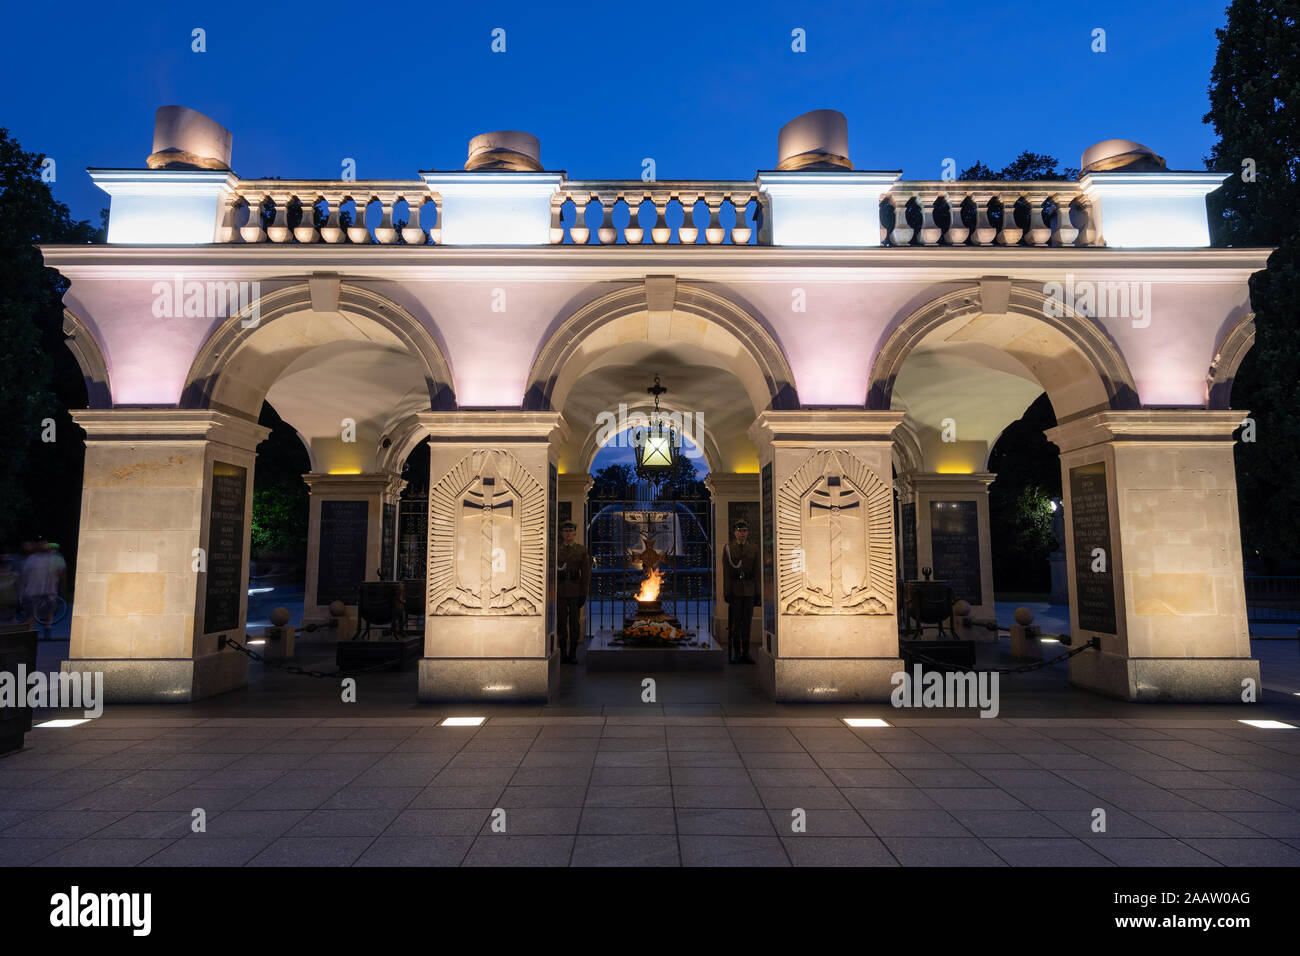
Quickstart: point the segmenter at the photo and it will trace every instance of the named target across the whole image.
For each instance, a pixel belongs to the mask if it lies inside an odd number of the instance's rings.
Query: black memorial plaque
[[[380,578],[386,580],[393,580],[396,546],[397,503],[384,503],[382,513],[381,545]]]
[[[1113,635],[1117,633],[1115,596],[1110,533],[1106,469],[1103,461],[1070,469],[1070,517],[1073,536],[1078,624],[1081,630]],[[1106,570],[1093,570],[1095,565]]]
[[[953,590],[954,600],[965,600],[974,605],[982,605],[982,587],[977,503],[973,501],[930,501],[931,540],[934,580],[948,581]]]
[[[774,635],[776,631],[775,544],[776,537],[774,513],[773,465],[769,463],[762,468],[760,485],[762,506],[761,539],[763,627],[767,634]]]
[[[556,466],[552,463],[548,465],[548,491],[546,569],[546,630],[548,646],[557,629],[557,616],[556,599],[557,593],[556,570],[556,553],[558,529],[558,475]]]
[[[356,605],[358,585],[366,580],[366,557],[369,503],[365,501],[325,500],[321,504],[320,533],[320,549],[318,569],[317,605],[328,605],[337,599],[348,605]]]
[[[203,633],[235,629],[239,627],[245,561],[244,550],[247,470],[242,467],[214,460],[212,465],[211,496],[209,519]]]
[[[902,551],[902,565],[903,577],[905,581],[918,580],[917,540],[916,527],[916,502],[906,502],[901,505],[900,532]]]

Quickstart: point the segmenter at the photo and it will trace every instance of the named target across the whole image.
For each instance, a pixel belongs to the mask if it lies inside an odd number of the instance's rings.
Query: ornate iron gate
[[[615,500],[587,500],[584,539],[593,561],[591,592],[587,607],[587,630],[593,634],[618,630],[636,613],[636,597],[645,574],[636,555],[643,548],[646,536],[650,537],[655,548],[667,556],[660,569],[664,572],[660,597],[664,610],[676,617],[684,628],[700,634],[711,633],[713,625],[714,597],[713,505],[710,498],[655,499],[647,485],[630,489],[637,497]]]

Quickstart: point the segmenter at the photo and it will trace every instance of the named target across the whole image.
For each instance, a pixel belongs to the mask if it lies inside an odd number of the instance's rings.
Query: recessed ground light
[[[254,645],[262,645],[266,644],[266,639],[251,639],[246,643],[251,646]]]
[[[1045,637],[1040,639],[1040,643],[1054,644],[1058,644],[1060,643],[1059,639],[1053,638],[1049,638]]]
[[[54,719],[34,725],[35,728],[64,728],[79,725],[87,722],[92,718],[83,718],[79,719]]]
[[[441,726],[479,726],[485,721],[486,717],[447,717],[441,722]]]
[[[888,727],[893,726],[884,720],[879,718],[842,718],[843,722],[848,726],[853,727]]]
[[[1297,729],[1294,725],[1274,720],[1239,720],[1239,722],[1261,729]]]
[[[275,589],[271,587],[262,587],[258,588],[249,588],[247,592],[250,595],[265,593],[269,593]]]

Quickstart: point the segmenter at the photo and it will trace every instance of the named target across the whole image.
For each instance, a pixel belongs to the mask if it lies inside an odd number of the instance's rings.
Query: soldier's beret
[[[576,524],[571,521],[566,521],[560,524],[560,530],[576,530]]]
[[[748,522],[742,519],[735,522],[733,526],[733,530],[748,530]]]

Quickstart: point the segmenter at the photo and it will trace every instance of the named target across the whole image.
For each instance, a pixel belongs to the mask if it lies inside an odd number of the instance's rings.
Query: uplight
[[[248,646],[260,645],[264,645],[267,641],[264,639],[252,639],[247,642]]]
[[[1048,638],[1044,637],[1039,639],[1040,643],[1051,644],[1059,644],[1061,640],[1054,638]]]
[[[1296,729],[1294,725],[1274,720],[1238,720],[1243,724],[1262,729]]]
[[[476,716],[468,717],[447,717],[441,722],[441,726],[479,726],[485,721],[486,717]]]
[[[885,720],[878,718],[842,718],[843,722],[850,727],[888,727],[892,726]]]
[[[92,718],[83,718],[79,719],[54,719],[34,725],[37,728],[63,728],[76,726],[87,722]]]

